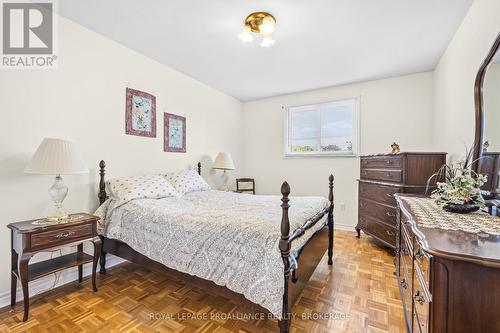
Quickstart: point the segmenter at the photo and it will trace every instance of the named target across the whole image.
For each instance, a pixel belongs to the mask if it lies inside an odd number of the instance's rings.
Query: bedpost
[[[284,266],[284,287],[283,294],[282,313],[282,317],[279,323],[280,333],[288,333],[290,326],[290,319],[289,306],[288,293],[290,270],[290,250],[291,246],[289,240],[290,225],[288,213],[289,205],[289,199],[290,189],[289,185],[286,181],[281,185],[282,200],[281,198],[282,204],[281,205],[282,209],[281,232],[281,238],[279,242],[279,247]]]
[[[334,199],[333,190],[334,176],[331,174],[329,177],[329,192],[328,199],[330,203],[330,205],[328,213],[328,235],[329,239],[328,252],[328,265],[332,265],[333,263],[333,254],[334,232],[334,223],[333,219]]]
[[[99,164],[99,173],[100,177],[99,186],[99,190],[98,197],[100,205],[101,205],[106,201],[107,197],[104,178],[105,176],[105,170],[106,164],[104,160],[101,160]]]
[[[108,197],[106,193],[104,176],[105,178],[105,170],[106,164],[104,160],[101,160],[99,164],[99,173],[100,177],[99,186],[99,191],[98,196],[100,204],[101,205],[105,202]],[[105,274],[106,272],[105,266],[106,262],[106,253],[104,250],[104,246],[105,240],[103,236],[100,236],[101,240],[101,244],[100,267],[100,274]]]
[[[197,167],[198,174],[201,175],[201,162],[198,162]]]

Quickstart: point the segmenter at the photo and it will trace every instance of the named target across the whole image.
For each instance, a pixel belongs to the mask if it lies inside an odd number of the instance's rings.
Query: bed
[[[280,333],[289,332],[292,315],[291,309],[326,251],[328,252],[328,264],[332,265],[333,245],[333,174],[328,179],[328,200],[321,197],[290,197],[290,188],[287,182],[282,183],[281,196],[263,196],[211,190],[192,192],[179,197],[169,197],[157,199],[138,199],[119,205],[107,197],[105,176],[105,162],[101,160],[100,165],[99,200],[100,206],[96,214],[101,217],[100,231],[102,243],[102,254],[100,260],[100,273],[105,274],[106,252],[151,269],[196,283],[202,283],[203,288],[215,288],[234,299],[244,298],[243,302],[248,302],[278,319]],[[201,176],[201,163],[196,170]]]

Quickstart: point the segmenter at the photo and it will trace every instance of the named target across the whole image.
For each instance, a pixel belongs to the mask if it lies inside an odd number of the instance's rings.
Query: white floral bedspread
[[[126,243],[140,253],[173,269],[209,280],[243,295],[249,300],[266,308],[277,318],[281,318],[281,312],[283,288],[283,265],[278,246],[280,237],[281,205],[280,196],[263,196],[217,191],[201,191],[188,194],[180,198],[172,197],[161,199],[142,199],[134,200],[115,208],[115,202],[111,199],[104,203],[95,213],[101,217],[100,233],[111,239],[116,239]],[[300,226],[308,219],[328,206],[329,202],[323,197],[291,197],[289,213],[291,231]],[[314,232],[323,227],[326,221],[326,217],[292,244],[292,251],[300,248]]]

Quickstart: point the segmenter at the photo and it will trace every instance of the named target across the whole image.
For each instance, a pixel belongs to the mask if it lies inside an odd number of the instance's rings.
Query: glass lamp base
[[[61,176],[57,175],[55,179],[54,184],[49,188],[48,192],[54,204],[55,208],[54,212],[50,215],[43,220],[51,222],[58,223],[69,220],[69,216],[62,208],[62,203],[67,195],[68,189],[66,185],[65,185]]]

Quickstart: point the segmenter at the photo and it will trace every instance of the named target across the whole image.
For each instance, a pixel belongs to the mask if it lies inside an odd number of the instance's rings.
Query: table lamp
[[[224,174],[225,190],[228,191],[226,171],[229,170],[234,170],[235,168],[234,163],[229,152],[220,152],[217,156],[214,163],[212,167],[213,169],[217,169],[224,170]]]
[[[68,219],[69,215],[62,210],[62,204],[68,192],[67,186],[65,185],[61,176],[63,174],[79,174],[88,173],[88,169],[81,156],[79,149],[71,142],[61,139],[45,138],[41,143],[26,167],[24,173],[37,174],[55,175],[55,181],[48,191],[49,195],[55,206],[55,211],[45,220],[57,223]]]

